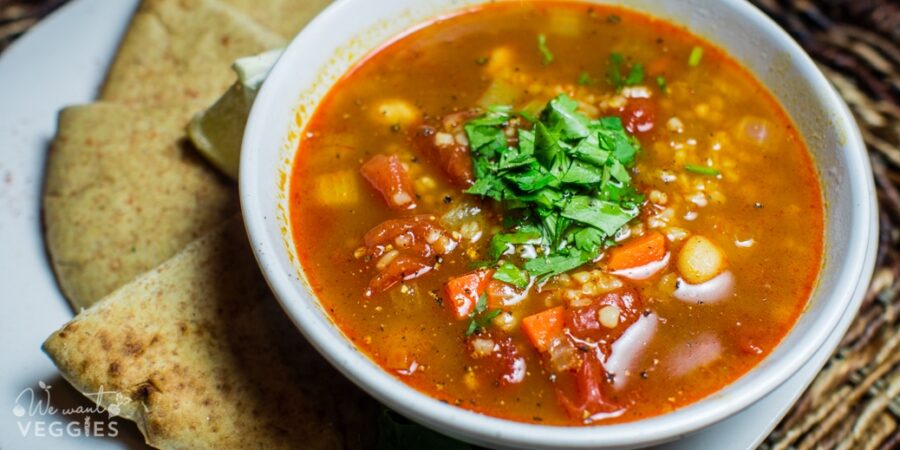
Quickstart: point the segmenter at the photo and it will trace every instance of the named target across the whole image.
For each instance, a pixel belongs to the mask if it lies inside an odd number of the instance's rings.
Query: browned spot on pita
[[[194,242],[169,261],[124,286],[73,319],[79,325],[63,339],[57,332],[43,346],[69,382],[84,392],[94,392],[102,385],[106,391],[126,392],[134,401],[122,407],[122,416],[135,421],[151,445],[163,448],[211,448],[320,449],[372,447],[376,404],[350,384],[308,345],[272,297],[256,266],[240,221],[234,220],[228,226]],[[114,350],[104,350],[97,337],[106,334]],[[119,366],[117,377],[109,374],[111,363]],[[198,332],[180,333],[184,328]]]

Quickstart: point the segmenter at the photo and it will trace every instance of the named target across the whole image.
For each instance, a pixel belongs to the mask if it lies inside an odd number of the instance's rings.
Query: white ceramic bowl
[[[239,182],[243,214],[254,252],[268,281],[286,311],[310,342],[344,374],[379,400],[412,419],[462,440],[494,447],[571,448],[635,447],[664,442],[713,424],[745,408],[781,384],[820,347],[842,314],[855,314],[854,287],[871,276],[872,266],[864,258],[874,248],[875,194],[868,160],[860,134],[848,109],[810,59],[790,37],[756,8],[741,0],[614,0],[593,2],[620,4],[685,26],[729,52],[754,73],[781,102],[796,123],[813,154],[825,194],[827,209],[825,263],[811,302],[787,337],[762,363],[734,383],[707,398],[669,414],[625,424],[581,427],[557,427],[513,422],[486,416],[442,403],[412,389],[377,366],[347,340],[329,318],[308,287],[297,260],[287,218],[287,178],[303,125],[336,80],[361,58],[397,34],[428,19],[486,0],[337,0],[294,39],[268,77],[254,105],[245,132]]]

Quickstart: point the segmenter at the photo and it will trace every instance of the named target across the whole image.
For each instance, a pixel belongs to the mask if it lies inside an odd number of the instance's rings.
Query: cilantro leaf
[[[487,307],[487,296],[486,294],[482,294],[476,302],[475,310],[475,314],[479,314],[485,311]]]
[[[631,209],[627,209],[620,205],[609,201],[600,200],[584,196],[576,196],[571,199],[561,212],[562,216],[597,228],[608,235],[614,235],[619,228],[626,224],[638,214],[637,208]]]
[[[540,232],[535,227],[526,227],[518,231],[511,233],[499,233],[494,235],[491,239],[489,251],[492,260],[497,260],[508,251],[512,250],[512,244],[518,244],[537,243],[541,236]]]
[[[717,176],[721,173],[719,170],[712,167],[689,164],[684,165],[685,170],[692,173],[709,176]]]
[[[547,45],[547,39],[545,34],[539,34],[537,38],[538,48],[542,56],[542,62],[544,66],[548,65],[554,61],[554,56]]]
[[[662,93],[666,94],[668,93],[668,89],[667,82],[664,76],[661,75],[656,77],[656,81]]]
[[[565,254],[561,254],[541,257],[530,260],[525,263],[524,268],[533,276],[550,276],[566,272],[576,268],[593,259],[585,253],[580,251],[574,250]]]
[[[645,77],[644,68],[642,64],[633,64],[628,71],[627,75],[623,75],[623,70],[625,67],[626,59],[621,53],[611,53],[607,74],[607,79],[614,88],[618,91],[622,90],[626,86],[630,86],[639,84],[643,82]]]
[[[513,264],[508,262],[505,262],[496,269],[492,278],[511,284],[519,288],[523,288],[527,286],[529,282],[528,275],[527,273],[523,271]]]
[[[575,245],[580,250],[592,254],[596,253],[603,243],[606,235],[598,229],[590,227],[586,227],[579,229],[572,234],[572,239]]]
[[[535,137],[533,132],[528,130],[520,129],[519,128],[518,135],[519,153],[525,155],[534,155]]]
[[[618,53],[612,53],[610,56],[609,69],[608,67],[607,77],[608,81],[619,91],[624,86],[624,81],[621,74],[621,67],[625,62],[624,56]]]
[[[466,336],[470,336],[476,332],[478,330],[479,326],[477,322],[473,319],[471,319],[465,333]]]
[[[469,316],[470,318],[470,322],[466,330],[465,335],[470,336],[480,329],[486,328],[490,321],[501,313],[502,311],[498,309],[483,314],[487,308],[487,294],[482,294],[477,301],[475,309]]]
[[[629,74],[624,81],[626,85],[636,85],[641,83],[644,79],[644,68],[642,64],[636,64],[631,67]]]
[[[598,183],[602,180],[603,174],[603,169],[592,165],[580,162],[576,160],[577,161],[572,161],[568,169],[562,177],[560,181],[567,183],[587,185]]]
[[[572,155],[576,158],[599,167],[603,167],[608,161],[610,154],[609,152],[604,150],[600,147],[600,143],[597,132],[593,132],[584,139],[579,142],[572,150]]]
[[[594,84],[594,83],[587,71],[582,71],[579,76],[577,83],[581,86],[589,86]]]
[[[543,123],[547,123],[553,134],[567,140],[580,139],[588,136],[589,132],[589,122],[588,118],[577,112],[578,105],[576,101],[564,95],[561,95],[550,101],[547,107],[542,114]]]
[[[694,46],[691,51],[688,63],[690,67],[695,67],[699,65],[702,59],[704,51],[703,47],[699,46]]]

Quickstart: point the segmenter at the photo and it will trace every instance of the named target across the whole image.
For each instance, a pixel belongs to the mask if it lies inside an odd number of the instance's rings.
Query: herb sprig
[[[467,328],[465,335],[470,336],[480,329],[486,328],[489,323],[502,312],[499,308],[485,313],[487,309],[487,298],[486,294],[482,294],[480,298],[476,301],[475,309],[469,316],[470,322]]]
[[[608,69],[607,77],[609,81],[618,92],[626,86],[632,86],[642,83],[645,77],[644,66],[638,63],[632,65],[627,73],[623,72],[626,61],[625,57],[621,54],[613,52],[610,56],[610,63]]]
[[[537,38],[538,48],[540,52],[542,57],[542,62],[544,66],[548,65],[553,62],[555,58],[554,55],[549,48],[547,44],[547,40],[546,35],[540,34]]]
[[[612,239],[619,229],[637,216],[643,198],[632,186],[629,170],[633,166],[639,147],[637,140],[627,133],[618,117],[608,117],[592,120],[577,111],[577,102],[563,94],[549,102],[530,129],[518,128],[516,145],[509,145],[506,132],[515,115],[510,107],[493,107],[484,115],[468,122],[464,127],[470,144],[476,181],[466,193],[497,201],[504,211],[504,231],[493,236],[489,248],[490,263],[494,264],[504,255],[513,254],[517,246],[532,246],[537,254],[522,265],[531,276],[543,279],[575,268],[596,258],[600,250],[612,244]],[[504,263],[498,276],[521,282]]]

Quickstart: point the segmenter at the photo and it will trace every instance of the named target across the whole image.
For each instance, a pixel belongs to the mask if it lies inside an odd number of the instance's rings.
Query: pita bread
[[[213,170],[183,138],[184,126],[198,106],[143,108],[100,103],[67,108],[60,115],[58,133],[48,158],[44,199],[44,216],[48,249],[62,290],[76,309],[87,307],[116,288],[171,257],[190,242],[224,221],[238,210],[236,186]]]
[[[229,6],[214,0],[144,0],[134,16],[110,70],[101,95],[101,100],[140,105],[157,105],[199,100],[205,105],[213,101],[233,83],[234,77],[230,67],[237,58],[258,53],[284,44],[285,40]],[[247,2],[261,8],[266,2]]]
[[[257,0],[221,0],[286,38],[291,38],[296,34],[323,9],[330,4],[332,0],[271,0],[264,2]]]
[[[193,242],[172,259],[126,285],[76,317],[46,341],[43,348],[71,384],[83,392],[107,392],[98,402],[137,423],[150,445],[161,448],[322,449],[371,447],[376,405],[342,377],[304,341],[271,296],[257,268],[240,221],[232,220],[228,225]]]

